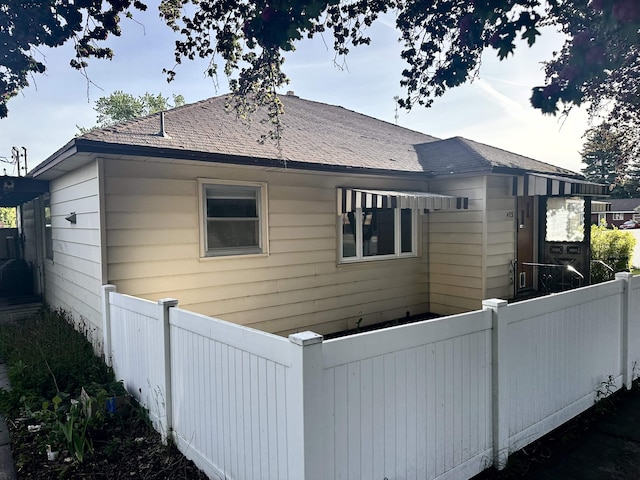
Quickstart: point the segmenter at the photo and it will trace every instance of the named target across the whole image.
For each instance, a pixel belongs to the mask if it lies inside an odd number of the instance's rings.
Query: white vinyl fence
[[[172,436],[181,451],[212,478],[229,479],[317,480],[338,479],[388,480],[407,479],[467,479],[491,465],[504,466],[509,453],[525,446],[590,407],[607,385],[629,386],[640,370],[640,278],[622,273],[614,281],[508,305],[505,300],[485,300],[483,310],[329,340],[309,331],[284,338],[182,310],[173,299],[151,302],[116,293],[113,286],[104,286],[105,356],[129,391],[149,409],[155,426],[165,436]]]

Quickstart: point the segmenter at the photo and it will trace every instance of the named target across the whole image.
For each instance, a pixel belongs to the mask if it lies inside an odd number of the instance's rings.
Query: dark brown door
[[[536,269],[534,267],[524,264],[534,262],[534,197],[530,196],[517,198],[517,274],[516,283],[518,291],[531,289],[534,285],[533,280]]]

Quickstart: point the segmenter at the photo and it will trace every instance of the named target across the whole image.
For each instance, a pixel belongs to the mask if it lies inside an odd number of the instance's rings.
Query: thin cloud
[[[531,113],[524,108],[521,104],[496,90],[490,83],[483,79],[478,79],[471,85],[473,85],[482,92],[482,94],[488,97],[496,103],[504,112],[520,121],[526,121],[530,119]]]
[[[489,80],[506,84],[525,87],[529,88],[529,89],[534,87],[536,85],[529,83],[525,83],[512,81],[494,77],[482,75],[479,80]]]

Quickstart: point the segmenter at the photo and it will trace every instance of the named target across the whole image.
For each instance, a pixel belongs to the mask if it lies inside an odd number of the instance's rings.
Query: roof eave
[[[551,172],[539,170],[522,168],[515,167],[499,166],[494,166],[490,169],[491,173],[509,175],[522,175],[526,173],[538,173],[542,174],[562,176],[571,179],[581,180],[585,180],[585,177],[575,172],[569,172],[568,170],[564,170],[556,172]]]
[[[28,174],[29,177],[37,178],[65,160],[78,152],[77,145],[78,138],[74,138],[61,148],[31,170]]]
[[[111,143],[81,138],[77,138],[44,162],[34,169],[34,175],[40,175],[76,153],[154,157],[158,158],[184,160],[247,166],[252,166],[338,173],[352,173],[370,175],[419,176],[423,178],[433,178],[432,174],[425,171],[412,171],[377,169],[362,167],[303,162],[294,160],[242,156],[189,150]]]

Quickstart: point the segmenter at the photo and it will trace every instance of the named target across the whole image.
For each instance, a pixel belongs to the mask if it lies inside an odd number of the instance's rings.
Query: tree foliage
[[[592,115],[601,114],[610,121],[631,126],[640,120],[640,2],[636,0],[575,0],[564,2],[558,0],[558,23],[569,37],[562,50],[546,66],[547,86],[534,89],[532,104],[544,112],[555,112],[561,104],[566,108],[586,100],[590,102],[589,108]]]
[[[176,42],[175,57],[177,63],[197,57],[211,58],[209,74],[216,75],[220,58],[224,65],[224,73],[230,77],[238,111],[250,113],[257,103],[270,105],[270,117],[275,118],[282,112],[274,92],[288,81],[283,71],[284,53],[294,50],[296,41],[321,34],[331,34],[336,55],[347,55],[351,48],[372,42],[366,31],[383,13],[392,12],[396,17],[396,24],[403,47],[401,56],[407,62],[400,84],[407,90],[399,100],[400,106],[429,105],[447,90],[468,81],[477,74],[483,51],[493,50],[502,60],[515,52],[517,42],[523,38],[530,46],[537,41],[543,27],[554,26],[568,35],[565,46],[547,62],[546,84],[533,89],[531,100],[533,106],[546,113],[558,113],[588,100],[595,112],[604,107],[623,122],[634,122],[640,114],[640,67],[638,56],[640,45],[640,2],[635,0],[160,0],[160,16],[182,37]],[[35,58],[34,50],[40,45],[57,46],[70,39],[75,42],[76,58],[71,61],[73,68],[84,69],[88,57],[111,58],[112,50],[97,45],[111,34],[120,35],[120,14],[147,8],[138,0],[77,0],[72,3],[59,0],[11,0],[0,5],[0,44],[6,46],[0,55],[0,117],[7,116],[6,101],[28,84],[27,76],[32,73],[42,73],[46,67]],[[175,77],[175,70],[168,70],[168,79]]]
[[[215,75],[218,70],[217,59],[222,58],[226,75],[238,72],[231,82],[232,90],[242,99],[254,95],[256,103],[275,102],[275,90],[288,81],[282,70],[284,53],[291,51],[300,39],[327,32],[333,35],[335,53],[346,56],[351,47],[371,43],[365,30],[382,14],[392,10],[396,15],[396,26],[403,44],[402,57],[408,63],[402,74],[401,85],[406,88],[406,94],[398,100],[400,105],[410,109],[414,104],[429,105],[448,89],[462,84],[477,74],[482,53],[487,49],[495,51],[501,60],[513,53],[520,38],[532,46],[541,34],[541,27],[554,25],[569,36],[563,48],[547,65],[547,84],[533,89],[531,100],[533,106],[545,113],[556,113],[586,101],[599,108],[608,101],[638,106],[638,56],[640,17],[640,2],[633,0],[355,0],[260,0],[248,2],[241,0],[161,0],[160,11],[167,24],[183,36],[176,44],[175,56],[177,63],[197,56],[213,59],[209,73]],[[240,100],[235,107],[246,108],[246,100]],[[632,116],[637,111],[630,107],[626,111]],[[169,80],[173,78],[175,71],[168,71]]]
[[[94,109],[97,113],[97,126],[89,128],[78,127],[81,133],[85,133],[93,129],[106,127],[117,123],[152,114],[157,112],[184,105],[186,101],[182,95],[173,95],[173,104],[169,98],[160,94],[154,95],[147,92],[143,95],[136,97],[128,93],[118,90],[107,96],[100,97],[95,103]]]
[[[15,207],[0,207],[0,226],[4,228],[15,228],[17,225],[17,215]]]
[[[585,135],[586,140],[581,152],[582,160],[585,165],[582,172],[588,180],[598,183],[603,183],[611,185],[611,198],[628,198],[640,196],[640,168],[638,154],[638,128],[629,128],[625,126],[620,127],[609,123],[604,123],[587,131]]]
[[[596,261],[592,263],[591,276],[592,283],[595,283],[612,279],[615,272],[627,271],[631,268],[633,255],[636,242],[634,235],[628,231],[620,230],[616,228],[610,229],[605,225],[591,225],[591,259]]]
[[[145,10],[146,6],[138,0],[74,0],[73,2],[57,0],[7,0],[0,4],[0,80],[0,119],[8,115],[7,102],[21,90],[29,85],[29,76],[35,73],[43,73],[47,70],[45,64],[39,60],[38,46],[57,47],[70,40],[74,42],[75,56],[70,62],[72,67],[82,71],[87,65],[87,58],[112,58],[113,54],[112,49],[99,45],[111,35],[120,36],[120,14],[131,16],[132,9]]]

